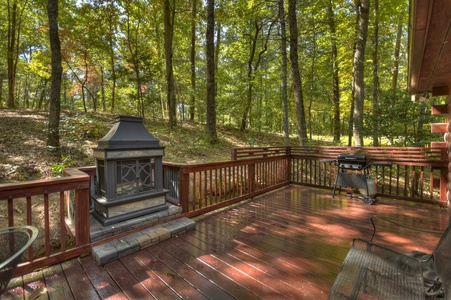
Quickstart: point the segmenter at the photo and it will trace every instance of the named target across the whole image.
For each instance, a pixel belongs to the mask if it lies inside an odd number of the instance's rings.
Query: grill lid
[[[368,162],[367,163],[367,158],[366,154],[356,153],[342,153],[338,155],[337,161],[339,165],[340,168],[352,169],[356,170],[360,170],[366,167]]]

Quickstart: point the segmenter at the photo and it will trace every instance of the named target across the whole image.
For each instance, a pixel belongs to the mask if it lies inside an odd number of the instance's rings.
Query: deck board
[[[152,253],[153,253],[152,249],[148,249],[151,251],[143,255],[141,260],[146,267],[158,276],[158,278],[164,282],[177,296],[183,299],[208,299],[201,293],[184,278],[180,276],[168,265],[156,258]]]
[[[383,199],[370,206],[357,199],[350,199],[343,195],[332,196],[330,191],[293,186],[282,189],[196,219],[196,230],[187,233],[103,266],[97,266],[91,257],[78,258],[13,279],[4,295],[5,299],[207,299],[326,299],[335,278],[354,238],[370,239],[373,231],[370,219],[375,216],[377,230],[375,241],[398,251],[405,252],[414,250],[428,252],[432,251],[440,236],[432,233],[414,231],[413,226],[442,232],[449,222],[449,210],[433,205]],[[406,225],[400,227],[390,221],[394,221]]]
[[[132,256],[128,256],[121,259],[121,261],[125,266],[134,276],[150,293],[154,298],[161,299],[173,299],[178,296],[174,291],[167,286],[150,267],[152,258],[144,250],[139,252]]]
[[[67,265],[69,263],[73,264],[77,264],[78,260],[74,259],[69,261],[62,264],[57,264],[43,270],[44,280],[46,287],[46,291],[49,295],[49,299],[69,299],[67,300],[75,299],[76,295],[72,291],[67,278],[63,270],[63,265]],[[73,287],[76,292],[78,290],[78,286],[82,286],[85,284],[83,278],[80,278],[80,280],[76,282],[76,286]]]
[[[216,285],[215,282],[220,282],[220,287],[228,293],[234,298],[239,299],[252,299],[256,297],[256,295],[242,286],[242,285],[234,281],[230,278],[219,272],[211,266],[197,257],[202,256],[196,247],[191,247],[179,238],[170,241],[166,241],[160,245],[163,249],[171,253],[183,261],[186,265],[194,270],[202,276],[209,279],[212,283]]]
[[[91,257],[84,257],[80,258],[80,262],[87,275],[89,279],[92,283],[98,294],[101,299],[122,300],[127,299],[127,298],[120,289],[114,281],[103,267],[97,265]]]
[[[235,244],[231,247],[225,244],[223,240],[217,239],[215,235],[208,237],[204,236],[197,237],[205,243],[210,244],[211,250],[215,252],[215,255],[225,262],[231,265],[237,265],[240,271],[243,272],[261,284],[273,289],[285,297],[292,299],[298,299],[304,288],[305,281],[300,278],[277,268],[277,265],[271,264],[271,260],[265,260],[249,254],[243,250],[239,251],[235,249],[236,245]],[[303,295],[307,297],[318,299],[318,296],[324,292],[319,289]]]
[[[208,299],[235,299],[229,294],[220,288],[216,285],[212,285],[212,282],[207,278],[201,275],[191,268],[186,265],[181,261],[164,249],[160,247],[152,247],[147,250],[158,259],[162,263],[166,265],[170,268],[176,273],[179,278],[183,278],[185,280],[190,284],[197,289]]]
[[[100,298],[97,292],[92,283],[89,279],[89,277],[78,260],[69,260],[61,264],[63,268],[64,274],[70,287],[72,293],[75,297],[75,299],[90,299],[95,300]],[[62,299],[71,299],[66,296],[66,298],[59,298]]]
[[[129,299],[151,299],[153,298],[151,294],[141,283],[142,280],[138,280],[135,275],[131,273],[127,267],[123,265],[121,261],[117,260],[112,262],[105,265],[105,268],[107,271],[123,292]],[[138,276],[141,274],[137,274]]]

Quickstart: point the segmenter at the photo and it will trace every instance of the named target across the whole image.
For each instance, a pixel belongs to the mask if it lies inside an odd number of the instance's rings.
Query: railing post
[[[285,146],[285,151],[286,155],[290,155],[290,157],[292,153],[291,149],[292,151],[292,146]]]
[[[90,193],[88,188],[81,189],[75,190],[75,213],[76,217],[75,221],[76,239],[76,245],[82,245],[90,243]]]
[[[231,159],[232,161],[237,160],[237,149],[231,149]]]
[[[180,175],[180,196],[179,194],[180,200],[180,204],[182,207],[182,212],[184,213],[188,213],[189,211],[189,173],[185,173],[183,167],[179,169]]]

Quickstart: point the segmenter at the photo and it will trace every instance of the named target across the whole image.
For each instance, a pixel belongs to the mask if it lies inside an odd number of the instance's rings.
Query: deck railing
[[[264,148],[241,148],[232,150],[233,161],[191,165],[168,163],[163,163],[164,188],[168,189],[167,200],[182,207],[184,216],[190,217],[202,214],[275,189],[291,183],[332,189],[337,169],[334,164],[322,160],[336,158],[340,152],[365,151],[372,161],[387,161],[392,165],[371,168],[371,175],[376,180],[380,195],[389,197],[443,204],[445,199],[448,162],[446,152],[442,149],[420,148],[371,148],[321,147],[266,147]],[[65,170],[62,178],[10,184],[0,184],[0,217],[0,226],[31,225],[38,227],[40,235],[17,270],[16,275],[29,272],[37,268],[63,261],[90,251],[90,190],[95,177],[95,166]]]
[[[22,183],[0,184],[0,209],[4,218],[0,218],[0,226],[5,227],[24,225],[31,225],[37,227],[39,231],[38,237],[24,256],[24,262],[19,265],[15,274],[22,274],[30,272],[35,269],[69,259],[90,251],[89,220],[89,198],[90,176],[80,169],[69,169],[64,171],[64,177],[59,179],[41,180]],[[76,218],[73,224],[68,224],[68,218],[67,207],[70,197],[73,197]]]
[[[338,154],[346,152],[357,152],[366,153],[370,162],[388,162],[389,166],[374,166],[370,168],[370,175],[377,182],[378,195],[393,198],[442,204],[446,204],[446,191],[448,160],[447,152],[445,148],[399,147],[347,147],[312,146],[308,147],[274,147],[252,148],[238,148],[232,150],[232,159],[249,159],[257,157],[273,157],[291,155],[291,179],[293,183],[324,188],[333,188],[337,168],[334,163],[321,161],[327,159],[336,159]]]
[[[290,156],[278,156],[280,157],[260,158],[249,160],[212,163],[191,165],[170,164],[166,163],[163,166],[165,176],[164,187],[169,190],[168,197],[169,201],[182,206],[184,214],[191,217],[205,213],[266,192],[290,183],[289,166]]]

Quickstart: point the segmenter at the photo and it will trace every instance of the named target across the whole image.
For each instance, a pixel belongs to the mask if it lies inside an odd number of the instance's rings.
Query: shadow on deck
[[[441,235],[426,233],[418,233],[410,228],[414,227],[443,232],[449,222],[449,211],[433,205],[383,199],[379,199],[376,204],[370,206],[357,199],[349,199],[343,195],[332,197],[330,191],[295,186],[291,186],[198,218],[196,230],[190,232],[102,266],[97,266],[91,257],[77,258],[13,279],[3,297],[7,299],[178,299],[325,299],[345,257],[354,237],[370,239],[373,232],[370,218],[376,214],[405,225],[399,228],[392,223],[376,218],[378,230],[374,241],[402,252],[417,250],[430,253]]]

